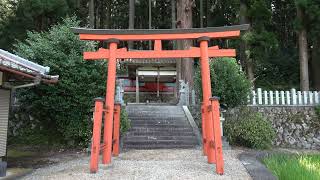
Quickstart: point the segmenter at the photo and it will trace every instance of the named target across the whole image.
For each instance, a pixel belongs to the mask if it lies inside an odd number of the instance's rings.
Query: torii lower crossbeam
[[[138,59],[150,59],[155,58],[153,59],[166,58],[198,58],[201,56],[200,53],[200,48],[194,47],[190,48],[192,49],[186,50],[170,50],[148,51],[128,51],[124,48],[116,50],[116,58],[119,59],[131,59],[129,58]],[[219,49],[215,46],[208,49],[208,56],[211,57],[235,57],[237,52],[233,49]],[[96,52],[84,52],[84,59],[88,60],[105,59],[109,59],[110,50],[102,48],[101,48]]]

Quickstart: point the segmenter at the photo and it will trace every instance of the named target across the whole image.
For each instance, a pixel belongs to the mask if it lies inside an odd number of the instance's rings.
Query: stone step
[[[140,113],[155,112],[155,113],[168,112],[178,114],[182,114],[184,112],[183,109],[178,108],[180,109],[147,109],[149,110],[145,109],[127,109],[129,108],[126,109],[128,113]]]
[[[194,132],[192,131],[174,131],[170,132],[158,131],[149,132],[151,131],[145,132],[140,132],[128,131],[126,134],[126,136],[143,136],[141,135],[148,136],[194,136]]]
[[[127,113],[129,114],[133,113],[134,114],[147,114],[151,112],[152,113],[158,114],[165,113],[175,114],[182,115],[184,114],[184,111],[181,109],[169,110],[165,109],[161,110],[147,110],[131,109],[127,109]]]
[[[182,141],[195,141],[197,140],[195,136],[146,136],[142,135],[140,136],[128,136],[124,138],[125,143],[126,142],[135,141],[163,141],[171,140]]]
[[[135,116],[148,116],[152,117],[163,116],[175,116],[175,117],[179,116],[177,117],[181,116],[185,116],[185,114],[176,112],[170,112],[166,111],[158,112],[153,111],[145,112],[141,112],[137,111],[139,112],[134,111],[136,112],[131,112],[127,111],[128,115]]]
[[[187,123],[189,122],[181,121],[174,121],[158,120],[133,120],[135,121],[131,121],[131,125],[133,126],[137,126],[152,125],[161,125],[159,124],[166,125],[188,125]]]
[[[160,120],[167,121],[186,121],[187,118],[185,116],[177,117],[164,117],[166,116],[158,117],[139,117],[131,116],[128,118],[132,121],[140,120],[147,121],[159,121],[157,120],[162,121]]]
[[[156,144],[140,145],[129,145],[127,144],[122,147],[125,149],[138,149],[136,150],[143,149],[191,149],[195,148],[195,145],[189,145],[173,144],[168,145]]]
[[[165,106],[149,105],[130,105],[130,103],[127,107],[127,108],[134,109],[145,109],[143,110],[148,109],[157,109],[155,110],[162,109],[178,109],[181,107],[177,106],[173,106],[175,105],[170,106],[170,105]]]
[[[138,127],[153,128],[160,128],[164,129],[171,128],[188,128],[191,126],[188,124],[147,124],[139,125],[131,124],[131,127]]]
[[[164,119],[173,120],[177,119],[178,120],[183,120],[187,118],[184,116],[170,116],[166,115],[160,116],[161,115],[156,116],[152,116],[148,115],[144,116],[133,116],[128,114],[128,118],[131,120],[141,119],[142,120],[151,120]]]
[[[169,128],[155,127],[131,127],[128,132],[140,132],[144,133],[151,132],[193,132],[193,129],[190,127],[173,127]]]
[[[166,146],[167,145],[197,145],[197,141],[196,140],[192,141],[186,140],[132,140],[128,141],[124,141],[124,144],[129,145],[139,145],[141,146],[156,145],[154,144]]]
[[[176,106],[154,106],[129,105],[127,108],[128,117],[131,122],[131,127],[122,139],[123,144],[123,148],[132,149],[150,149],[173,148],[193,148],[198,145],[198,141],[190,124],[186,116],[182,107]]]

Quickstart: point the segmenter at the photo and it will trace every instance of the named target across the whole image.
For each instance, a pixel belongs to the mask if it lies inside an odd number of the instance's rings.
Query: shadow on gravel
[[[44,167],[65,161],[71,160],[75,158],[82,157],[85,155],[84,150],[74,149],[67,149],[67,150],[59,148],[38,147],[30,146],[10,146],[9,148],[8,146],[8,151],[7,158],[8,168],[21,168],[36,169]]]

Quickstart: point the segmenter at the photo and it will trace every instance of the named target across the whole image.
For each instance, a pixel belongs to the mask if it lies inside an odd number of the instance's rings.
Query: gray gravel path
[[[190,149],[192,150],[132,150],[121,154],[119,157],[113,158],[111,165],[101,165],[97,174],[90,174],[88,167],[89,157],[85,157],[65,162],[45,168],[37,169],[31,174],[22,179],[33,180],[50,179],[59,180],[68,179],[72,180],[85,179],[104,179],[117,180],[119,179],[130,180],[179,179],[187,180],[188,179],[198,179],[202,180],[209,179],[251,179],[245,168],[237,158],[237,156],[243,151],[237,150],[228,150],[224,151],[225,167],[225,174],[222,176],[215,174],[215,166],[208,164],[205,157],[201,155],[201,150]]]

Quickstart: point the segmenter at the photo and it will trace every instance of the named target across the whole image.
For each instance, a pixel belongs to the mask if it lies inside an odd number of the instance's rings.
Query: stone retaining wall
[[[316,149],[320,150],[320,118],[316,115],[314,107],[294,107],[288,106],[284,107],[264,106],[250,106],[249,108],[255,111],[262,113],[267,119],[271,121],[276,131],[276,138],[274,141],[274,146],[294,148],[312,149]],[[239,109],[228,110],[228,115],[236,115],[238,110]]]

